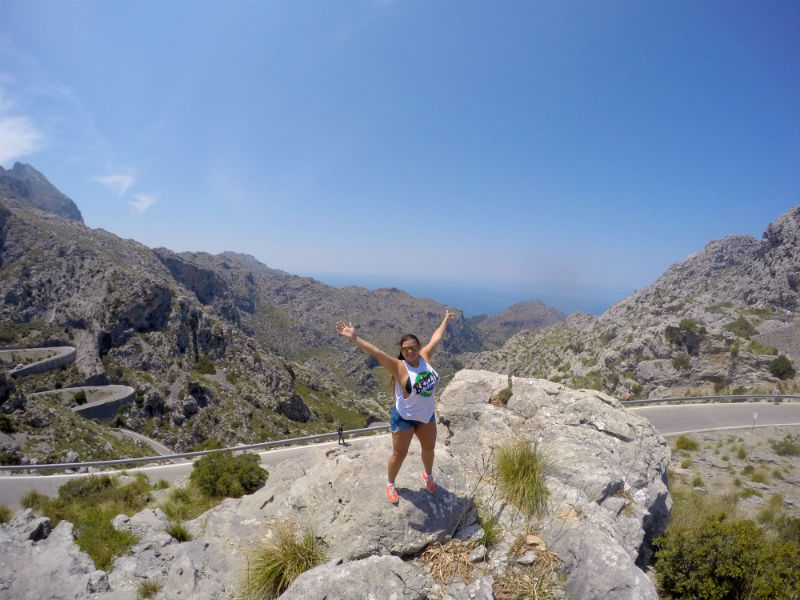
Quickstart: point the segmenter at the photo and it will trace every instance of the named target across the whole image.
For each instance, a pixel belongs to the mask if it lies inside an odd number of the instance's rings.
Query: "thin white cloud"
[[[108,187],[118,195],[118,197],[122,197],[135,180],[133,176],[129,174],[116,174],[118,175],[98,176],[94,176],[90,179]]]
[[[13,160],[36,153],[43,148],[45,141],[44,136],[32,120],[24,116],[12,116],[0,114],[0,164],[5,164]]]
[[[128,204],[134,208],[139,214],[142,214],[149,209],[149,207],[157,201],[157,197],[153,194],[135,194],[135,200],[128,201]]]

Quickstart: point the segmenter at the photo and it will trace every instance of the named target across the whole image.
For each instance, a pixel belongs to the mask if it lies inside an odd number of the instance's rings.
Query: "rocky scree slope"
[[[346,407],[340,413],[362,423],[370,416],[381,417],[382,408],[357,400],[333,382],[323,381],[278,357],[237,325],[235,317],[212,305],[204,305],[194,292],[175,280],[158,255],[141,244],[33,209],[23,209],[0,200],[0,294],[4,298],[0,314],[3,322],[2,343],[9,346],[70,345],[77,347],[76,366],[68,371],[22,378],[17,385],[22,394],[65,385],[123,383],[137,388],[137,399],[121,416],[129,427],[145,433],[181,451],[213,438],[227,443],[259,441],[273,437],[313,431],[313,427],[331,430],[318,410],[312,410],[297,390],[302,386],[311,404],[317,394],[336,399]],[[24,407],[3,402],[3,410],[17,423],[24,422]]]
[[[800,360],[800,323],[797,318],[800,283],[800,205],[784,214],[767,227],[761,240],[735,234],[709,243],[703,250],[672,266],[650,286],[619,301],[599,317],[576,312],[562,322],[536,332],[523,332],[510,339],[501,349],[465,358],[465,365],[516,375],[542,377],[576,387],[599,389],[622,399],[629,391],[633,397],[745,393],[797,392],[794,368]],[[783,354],[788,360],[781,369],[772,363]]]
[[[543,380],[514,378],[508,404],[497,403],[498,393],[509,385],[507,376],[478,371],[460,371],[438,403],[437,492],[429,495],[419,476],[420,452],[414,443],[397,480],[400,500],[396,507],[384,499],[384,473],[391,442],[384,436],[346,446],[320,446],[273,468],[264,487],[252,495],[226,501],[187,524],[194,538],[181,544],[164,532],[168,520],[157,507],[115,519],[115,527],[133,531],[140,539],[129,555],[118,558],[110,572],[99,571],[74,543],[72,526],[64,521],[50,533],[47,521],[22,511],[0,529],[5,577],[0,588],[12,597],[99,599],[134,599],[138,585],[147,578],[162,584],[161,597],[207,600],[233,597],[247,576],[247,561],[282,527],[309,528],[326,543],[329,562],[302,574],[281,597],[285,599],[418,598],[495,598],[493,589],[527,573],[557,552],[559,568],[555,596],[591,600],[657,600],[653,584],[642,569],[650,557],[650,541],[666,527],[670,505],[665,479],[669,455],[666,443],[646,420],[622,408],[615,399],[594,391],[577,391]],[[541,517],[528,520],[498,492],[492,457],[500,445],[516,438],[538,446],[547,459],[546,484],[551,496]],[[423,551],[441,544],[471,574],[437,581]],[[478,517],[496,520],[501,531],[498,541],[486,548]],[[470,558],[456,555],[465,548]]]
[[[201,304],[214,307],[271,351],[302,366],[320,377],[353,384],[358,393],[389,392],[388,380],[376,361],[339,337],[335,330],[336,320],[352,321],[360,335],[388,351],[394,349],[403,333],[414,332],[423,340],[434,331],[444,316],[445,306],[428,299],[413,297],[395,287],[370,290],[353,286],[336,289],[310,278],[291,275],[265,266],[249,256],[228,252],[216,256],[200,252],[174,253],[161,247],[154,251],[177,282],[195,293]],[[462,317],[450,323],[437,356],[437,371],[446,376],[462,366],[456,357],[462,353],[484,348],[480,334]]]

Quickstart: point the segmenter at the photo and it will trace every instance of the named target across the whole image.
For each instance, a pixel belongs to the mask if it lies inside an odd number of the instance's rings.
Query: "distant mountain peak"
[[[51,184],[44,175],[30,165],[16,162],[11,170],[7,170],[0,166],[0,197],[5,197],[15,201],[24,206],[31,207],[51,213],[63,218],[84,223],[82,215],[76,204],[68,197]]]

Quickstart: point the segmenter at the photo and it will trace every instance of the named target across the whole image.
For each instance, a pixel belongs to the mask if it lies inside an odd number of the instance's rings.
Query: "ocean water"
[[[511,282],[494,283],[466,281],[424,281],[400,278],[391,279],[384,276],[336,274],[306,274],[321,282],[339,288],[350,285],[373,289],[384,287],[393,287],[401,289],[413,296],[429,298],[462,311],[468,317],[482,314],[491,315],[499,313],[516,303],[537,299],[567,315],[577,311],[598,315],[606,311],[611,305],[634,292],[634,289],[573,285],[569,286],[539,283]]]

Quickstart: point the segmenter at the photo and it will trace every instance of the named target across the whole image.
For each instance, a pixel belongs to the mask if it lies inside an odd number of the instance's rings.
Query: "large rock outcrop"
[[[73,598],[133,600],[138,584],[147,578],[161,582],[163,597],[223,600],[235,594],[246,577],[248,560],[282,527],[311,530],[327,544],[329,561],[299,577],[282,597],[294,599],[419,598],[494,598],[493,583],[515,570],[522,559],[514,548],[515,542],[533,529],[544,539],[535,551],[526,553],[528,562],[537,560],[537,552],[555,551],[560,559],[567,594],[582,600],[656,600],[654,585],[642,570],[650,555],[650,540],[665,529],[671,503],[666,489],[667,445],[648,422],[625,410],[612,398],[593,391],[575,391],[547,381],[513,378],[511,397],[505,405],[492,399],[509,384],[506,376],[480,371],[460,371],[443,393],[438,404],[439,423],[435,473],[438,489],[431,496],[421,483],[418,444],[414,443],[397,481],[401,501],[393,506],[384,497],[385,468],[391,445],[387,436],[354,441],[348,447],[323,445],[273,467],[264,487],[250,496],[227,500],[187,525],[195,538],[180,544],[164,532],[168,522],[161,511],[149,509],[131,517],[117,517],[114,526],[134,532],[141,539],[129,555],[119,558],[106,578],[79,556],[71,537],[63,534],[55,541],[75,565],[68,574],[52,570],[52,590],[69,578]],[[542,518],[529,521],[499,496],[493,471],[493,453],[499,445],[516,437],[537,445],[547,458],[547,485],[551,496]],[[31,562],[44,540],[30,534],[34,527],[5,526],[0,529],[4,544],[3,571],[14,574],[3,583],[11,597],[25,597],[41,588],[20,563]],[[452,539],[473,540],[477,565],[471,578],[437,582],[419,555],[427,546]],[[487,550],[481,547],[476,506],[496,516],[502,528],[501,540]],[[54,593],[36,596],[43,599],[59,597]]]

